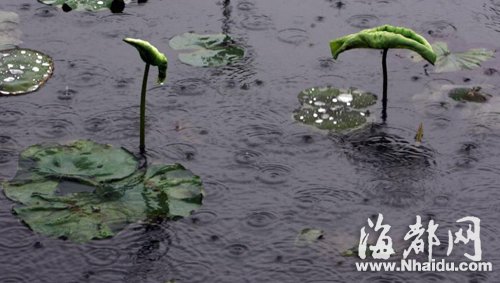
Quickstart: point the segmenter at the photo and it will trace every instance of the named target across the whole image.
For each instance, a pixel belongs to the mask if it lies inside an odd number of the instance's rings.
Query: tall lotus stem
[[[143,78],[141,93],[140,110],[140,153],[143,154],[145,153],[145,126],[146,98],[146,91],[150,64],[146,64],[145,67]]]
[[[140,145],[139,147],[141,155],[145,155],[145,127],[146,97],[146,93],[148,77],[150,65],[157,66],[158,68],[158,83],[162,84],[166,79],[168,64],[168,59],[163,53],[159,52],[157,48],[152,45],[148,42],[143,40],[130,38],[125,38],[124,41],[129,44],[135,47],[138,51],[142,60],[146,63],[143,79],[141,91],[140,114]]]
[[[387,117],[387,92],[388,84],[387,65],[387,56],[388,50],[387,48],[383,50],[382,62],[383,76],[383,92],[382,105],[383,103],[382,117],[383,121],[385,121]]]

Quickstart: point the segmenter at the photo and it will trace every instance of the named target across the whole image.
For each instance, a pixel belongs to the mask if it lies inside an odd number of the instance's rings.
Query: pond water
[[[0,9],[20,14],[23,47],[34,48],[52,56],[55,62],[55,73],[45,86],[33,94],[0,98],[0,178],[9,179],[16,173],[17,154],[28,145],[44,142],[62,142],[85,138],[133,149],[138,148],[139,120],[139,95],[144,65],[135,51],[121,40],[125,37],[144,38],[159,47],[170,58],[167,82],[164,86],[154,86],[151,79],[148,95],[147,145],[150,162],[164,163],[181,162],[204,180],[206,193],[203,206],[190,217],[179,221],[147,225],[133,224],[112,239],[80,244],[45,237],[32,232],[11,213],[12,202],[0,196],[0,282],[165,282],[172,279],[182,282],[498,282],[500,259],[500,142],[499,59],[494,58],[475,70],[450,73],[432,73],[433,68],[407,59],[408,51],[389,50],[389,98],[386,123],[378,123],[350,135],[334,135],[294,122],[292,112],[300,106],[296,96],[301,90],[315,86],[355,87],[379,94],[382,88],[380,51],[356,50],[341,55],[337,62],[330,58],[329,39],[385,23],[410,27],[431,41],[446,41],[451,49],[461,51],[478,47],[496,49],[500,47],[500,2],[496,0],[427,0],[419,1],[399,0],[315,1],[281,0],[233,1],[225,8],[222,2],[202,0],[151,0],[144,4],[130,3],[122,14],[75,12],[66,12],[28,0],[1,0]],[[480,217],[483,260],[493,262],[493,273],[364,273],[355,271],[355,258],[342,258],[342,252],[358,244],[360,228],[377,213],[383,213],[386,224],[390,224],[395,248],[399,252],[405,247],[402,238],[418,214],[426,225],[429,219],[435,219],[442,245],[447,244],[447,230],[456,228],[455,221],[469,215]],[[246,48],[245,60],[231,66],[215,68],[195,68],[181,63],[167,42],[170,38],[188,31],[203,33],[227,32]],[[488,85],[494,91],[488,104],[459,103],[431,91],[449,85]],[[325,237],[306,247],[293,244],[297,235],[304,228],[322,229]],[[466,260],[459,248],[446,258],[446,246],[434,250],[435,259]],[[422,145],[415,145],[414,136],[421,122],[425,131]]]

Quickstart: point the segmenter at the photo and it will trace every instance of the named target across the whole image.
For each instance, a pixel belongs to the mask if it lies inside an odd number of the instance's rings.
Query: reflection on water
[[[498,58],[494,58],[473,71],[437,75],[397,52],[388,55],[390,88],[386,125],[375,124],[348,135],[333,135],[296,123],[290,115],[298,107],[297,94],[303,89],[319,85],[347,88],[352,86],[378,94],[380,90],[380,60],[375,51],[361,50],[332,61],[327,41],[338,36],[383,23],[407,26],[422,33],[431,41],[444,40],[451,46],[498,48],[500,21],[498,0],[468,1],[352,1],[247,0],[199,1],[150,1],[140,5],[135,0],[120,14],[63,13],[60,9],[36,3],[1,3],[0,9],[19,13],[25,47],[39,49],[55,58],[55,74],[41,91],[28,95],[0,99],[0,179],[14,176],[19,152],[30,144],[88,138],[136,150],[138,139],[140,85],[143,65],[120,40],[124,36],[142,37],[158,44],[170,57],[168,81],[164,86],[154,86],[152,77],[148,94],[147,136],[149,160],[157,162],[182,162],[203,179],[206,192],[203,208],[188,218],[173,223],[133,224],[114,238],[81,245],[33,234],[10,213],[12,203],[0,196],[0,281],[13,282],[205,282],[497,282],[498,270],[490,274],[358,273],[353,271],[354,258],[343,258],[340,253],[357,244],[360,228],[371,215],[383,214],[397,236],[413,222],[417,213],[426,221],[433,218],[444,229],[453,227],[453,221],[468,214],[480,217],[484,228],[484,258],[500,265],[498,231],[500,151]],[[244,59],[232,65],[215,68],[194,68],[180,63],[167,43],[171,37],[189,31],[204,33],[228,32],[246,51]],[[475,105],[455,102],[438,91],[442,85],[491,85],[492,98],[488,104]],[[293,241],[303,228],[323,229],[325,238],[307,247],[297,247]],[[422,144],[414,143],[415,132],[421,122],[425,126]]]

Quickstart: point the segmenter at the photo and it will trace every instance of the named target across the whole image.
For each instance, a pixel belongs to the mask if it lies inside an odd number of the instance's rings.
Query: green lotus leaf
[[[115,12],[121,12],[123,9],[125,4],[130,3],[130,0],[38,0],[40,3],[48,5],[58,6],[62,7],[66,11],[74,10],[81,11],[99,11],[107,9],[111,9]]]
[[[76,242],[80,242],[111,237],[130,223],[156,218],[177,218],[190,215],[191,212],[201,206],[203,191],[200,179],[178,164],[171,165],[153,166],[146,170],[136,170],[137,162],[127,151],[106,145],[97,144],[90,141],[79,141],[66,145],[38,145],[30,147],[20,155],[20,168],[14,179],[2,184],[5,195],[17,203],[13,211],[33,230],[47,236],[67,238]],[[59,164],[64,164],[66,168],[60,168]]]
[[[147,64],[149,64],[158,67],[158,73],[159,71],[158,79],[158,83],[163,83],[166,79],[168,64],[168,60],[165,54],[161,53],[156,47],[152,45],[148,42],[140,39],[129,38],[125,38],[124,41],[129,44],[135,47],[138,51],[142,60]]]
[[[1,11],[0,9],[0,50],[9,49],[13,48],[20,44],[22,41],[20,40],[21,34],[19,27],[19,17],[15,12]]]
[[[455,88],[449,91],[448,96],[454,100],[464,102],[466,101],[471,102],[483,103],[488,101],[489,98],[492,97],[490,94],[483,92],[481,87],[463,88],[458,87],[460,88]]]
[[[7,95],[14,95],[23,94],[36,91],[41,86],[49,79],[52,74],[54,68],[52,59],[48,56],[38,51],[27,49],[9,49],[1,51],[0,58],[0,94]]]
[[[194,33],[184,33],[184,34],[173,37],[169,43],[172,48],[176,50],[185,50],[189,52],[179,54],[180,61],[186,64],[198,67],[207,67],[227,65],[241,59],[244,55],[244,49],[234,44],[233,40],[229,35],[223,34],[214,34],[202,35]]]
[[[420,55],[430,63],[433,64],[436,60],[436,55],[431,45],[427,41],[427,40],[412,30],[404,27],[396,27],[387,25],[377,27],[363,30],[357,33],[344,36],[331,41],[330,44],[331,51],[334,59],[337,59],[339,54],[347,50],[358,48],[386,49],[399,48],[412,50]]]
[[[148,214],[151,216],[168,214],[171,217],[185,217],[190,215],[190,213],[200,207],[203,197],[203,190],[200,189],[202,185],[200,179],[182,166],[178,164],[173,165],[161,166],[154,166],[148,169],[145,178],[145,187],[144,194],[147,201],[148,209]]]
[[[448,48],[447,43],[443,42],[434,42],[433,47],[437,56],[435,72],[439,73],[444,72],[450,72],[464,70],[470,70],[479,67],[481,63],[493,57],[494,51],[489,50],[482,48],[471,49],[465,52],[461,52],[455,53],[451,52]]]
[[[305,124],[312,125],[320,129],[327,130],[331,130],[337,132],[342,132],[358,128],[368,122],[369,118],[369,112],[362,110],[375,104],[377,99],[376,95],[358,90],[353,88],[349,89],[341,89],[330,87],[315,87],[303,91],[297,96],[302,107],[294,111],[294,119]]]
[[[51,146],[41,145],[35,145],[30,147],[21,153],[21,158],[33,161],[33,166],[32,170],[40,175],[47,176],[56,176],[81,180],[91,183],[95,182],[99,183],[122,179],[131,175],[138,169],[138,161],[131,153],[121,148],[114,148],[109,145],[98,144],[88,140],[80,140],[67,145],[55,145]]]

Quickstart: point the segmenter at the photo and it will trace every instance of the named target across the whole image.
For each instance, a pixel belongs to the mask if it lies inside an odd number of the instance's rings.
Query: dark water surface
[[[387,122],[348,136],[332,136],[295,122],[290,113],[299,106],[297,95],[302,89],[329,84],[345,88],[351,86],[378,93],[382,87],[379,51],[355,50],[341,55],[338,61],[331,60],[328,42],[332,38],[384,23],[407,26],[423,34],[431,41],[445,40],[452,50],[462,51],[473,47],[500,48],[500,2],[496,0],[405,1],[401,0],[315,1],[288,0],[232,1],[224,14],[222,3],[206,0],[151,0],[142,6],[131,2],[124,14],[64,12],[29,0],[0,0],[0,9],[20,14],[24,47],[37,49],[55,58],[54,77],[37,93],[0,99],[0,178],[9,179],[15,174],[18,152],[31,144],[43,142],[61,142],[86,138],[134,149],[138,146],[138,105],[143,64],[133,49],[120,40],[126,36],[148,39],[170,58],[167,84],[149,89],[147,141],[149,158],[156,163],[181,162],[204,180],[207,194],[203,207],[191,217],[179,221],[146,226],[134,224],[111,239],[79,245],[34,234],[9,212],[13,203],[0,196],[0,282],[165,282],[171,279],[186,282],[499,282],[500,252],[500,103],[498,90],[489,104],[460,104],[429,90],[452,84],[500,86],[499,59],[493,59],[474,71],[439,74],[405,58],[409,52],[394,50],[389,52],[389,105]],[[455,228],[455,220],[468,215],[480,216],[483,260],[493,262],[492,273],[362,273],[354,271],[354,258],[343,258],[341,252],[358,244],[359,230],[369,217],[383,212],[398,252],[405,248],[401,238],[419,214],[425,223],[435,218],[442,245],[447,244],[447,230]],[[195,68],[180,63],[175,52],[168,47],[169,38],[187,31],[202,33],[228,32],[248,50],[244,61],[233,66],[218,68]],[[319,228],[325,231],[324,239],[304,248],[294,244],[295,237],[302,228]],[[446,247],[435,251],[436,259],[467,260],[459,249],[446,258]],[[424,143],[420,146],[414,145],[414,135],[421,121],[424,126]]]

